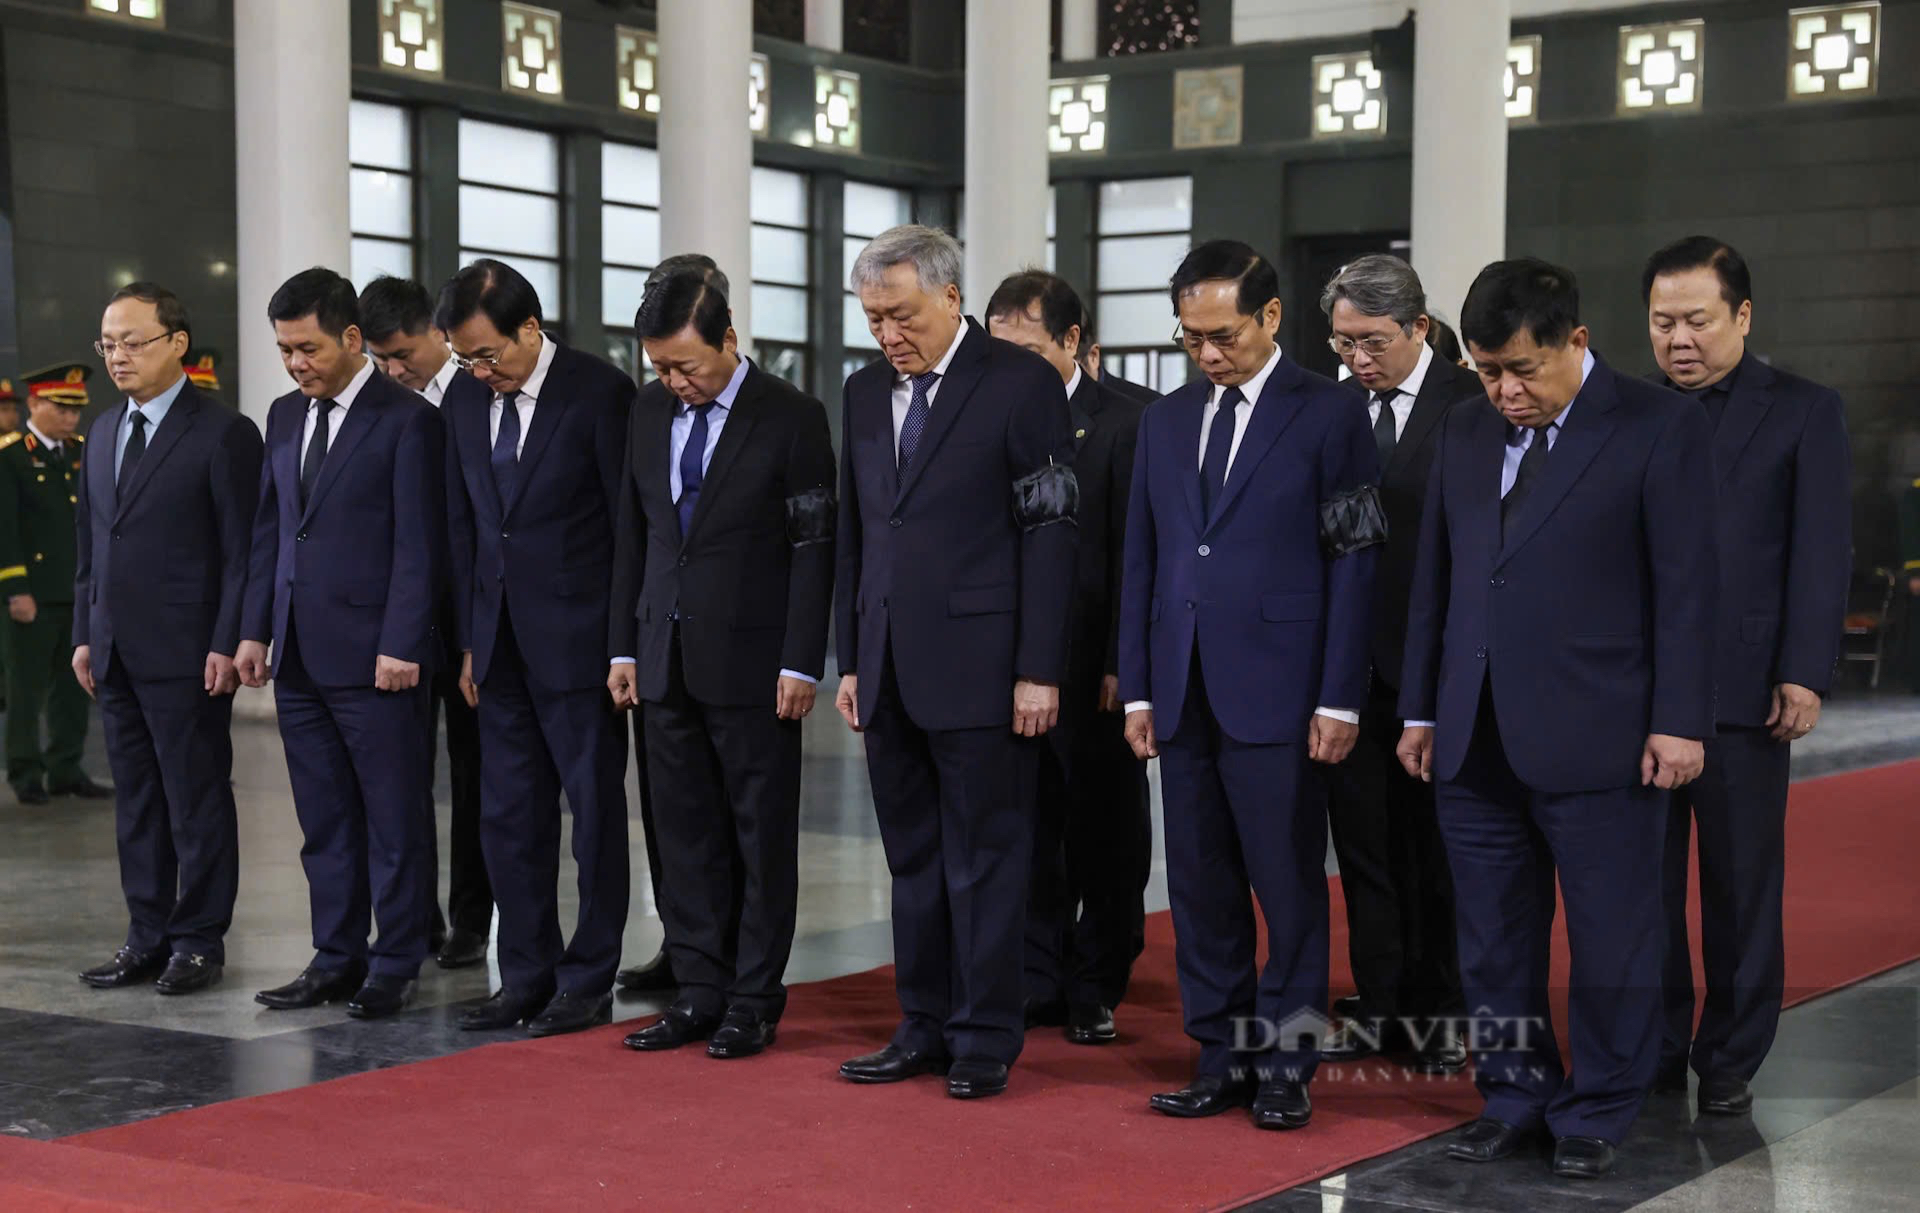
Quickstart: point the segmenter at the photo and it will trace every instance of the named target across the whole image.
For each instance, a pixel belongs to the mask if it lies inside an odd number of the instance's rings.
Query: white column
[[[657,130],[661,187],[661,256],[701,252],[713,258],[730,280],[733,322],[744,346],[751,345],[751,224],[749,204],[753,141],[749,125],[747,67],[752,51],[752,0],[672,0],[659,6],[661,109]],[[715,73],[734,72],[732,85]]]
[[[1061,32],[1060,59],[1071,62],[1089,61],[1097,57],[1098,0],[1061,0]]]
[[[963,291],[966,310],[977,316],[1001,278],[1025,266],[1045,266],[1049,163],[1046,142],[1046,93],[1049,76],[1050,6],[1030,0],[968,0],[966,37],[965,124],[966,242]]]
[[[1505,256],[1508,126],[1504,111],[1503,79],[1510,36],[1511,0],[1421,0],[1416,26],[1412,169],[1412,262],[1422,278],[1430,304],[1455,321],[1473,279],[1485,265]]]
[[[836,52],[844,50],[844,17],[843,0],[805,0],[804,17],[804,39],[807,45],[819,49]]]
[[[263,426],[270,401],[292,389],[278,356],[266,309],[274,290],[295,272],[320,264],[350,276],[349,193],[350,5],[338,3],[286,3],[282,0],[236,0],[234,17],[238,329],[238,404]]]

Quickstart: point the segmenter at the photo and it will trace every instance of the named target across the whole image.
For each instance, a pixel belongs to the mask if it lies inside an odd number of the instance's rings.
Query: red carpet
[[[1005,1098],[958,1105],[932,1081],[859,1089],[833,1076],[840,1059],[883,1043],[897,1015],[886,969],[796,988],[776,1051],[752,1062],[719,1063],[693,1051],[646,1057],[619,1048],[624,1025],[554,1040],[493,1045],[454,1056],[182,1113],[30,1148],[36,1171],[17,1170],[9,1153],[1,1193],[9,1208],[178,1208],[179,1166],[195,1165],[195,1208],[270,1207],[312,1195],[329,1207],[366,1207],[365,1198],[464,1209],[652,1207],[1075,1207],[1202,1208],[1228,1206],[1313,1179],[1451,1127],[1470,1116],[1478,1103],[1467,1080],[1419,1080],[1370,1066],[1315,1084],[1315,1123],[1303,1133],[1259,1133],[1238,1115],[1185,1124],[1148,1114],[1144,1097],[1187,1077],[1190,1051],[1179,1027],[1167,916],[1155,916],[1117,1047],[1073,1048],[1052,1032],[1035,1032]],[[1920,761],[1799,784],[1793,791],[1787,914],[1790,999],[1796,1001],[1920,957]],[[1342,981],[1345,949],[1336,884],[1334,957]],[[105,1182],[139,1175],[136,1187]]]

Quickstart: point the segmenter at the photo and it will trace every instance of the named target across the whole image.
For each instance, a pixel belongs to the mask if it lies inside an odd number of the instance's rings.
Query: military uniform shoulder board
[[[13,431],[0,436],[0,449],[4,449],[21,441],[23,437],[23,431]]]

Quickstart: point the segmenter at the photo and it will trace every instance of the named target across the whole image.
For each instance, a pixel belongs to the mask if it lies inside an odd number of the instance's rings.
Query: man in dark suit
[[[163,286],[139,281],[117,291],[105,310],[97,350],[126,402],[95,419],[80,480],[72,668],[80,686],[99,701],[116,794],[116,837],[130,925],[125,943],[107,963],[80,974],[96,989],[134,984],[158,974],[157,991],[184,995],[220,981],[238,881],[237,822],[231,783],[231,711],[238,680],[234,667],[262,454],[260,433],[250,419],[204,399],[182,371],[181,356],[192,338],[185,304]]]
[[[284,365],[298,389],[271,404],[236,667],[247,686],[262,687],[271,671],[310,890],[315,958],[295,981],[255,997],[275,1009],[306,1007],[349,996],[348,1014],[373,1019],[403,1010],[427,950],[429,907],[433,899],[428,778],[428,685],[441,645],[433,627],[444,576],[443,431],[438,414],[415,394],[379,374],[365,354],[354,289],[330,269],[313,268],[289,278],[267,305]],[[367,942],[370,920],[378,924],[378,940]]]
[[[1250,1105],[1255,1126],[1282,1131],[1306,1126],[1328,980],[1325,791],[1316,765],[1344,761],[1357,738],[1366,693],[1368,618],[1378,546],[1387,538],[1377,496],[1377,456],[1365,419],[1344,390],[1284,357],[1275,340],[1283,312],[1271,261],[1237,241],[1210,241],[1191,250],[1169,283],[1178,336],[1203,376],[1148,407],[1130,490],[1118,658],[1128,740],[1139,757],[1161,756],[1168,877],[1185,1026],[1201,1051],[1188,1087],[1151,1097],[1153,1109],[1174,1117],[1203,1117]],[[1256,930],[1249,886],[1266,920],[1268,963],[1256,970]]]
[[[802,719],[811,711],[824,662],[833,570],[834,458],[824,406],[739,356],[726,297],[705,270],[667,276],[646,291],[634,327],[659,378],[640,392],[622,484],[611,615],[609,685],[616,705],[644,712],[649,787],[660,792],[654,815],[663,863],[677,874],[662,908],[679,993],[662,1019],[626,1037],[628,1047],[657,1051],[703,1040],[714,1058],[752,1057],[772,1043],[785,1002],[784,973],[795,929]]]
[[[437,829],[434,836],[436,892],[430,942],[440,968],[455,969],[478,965],[485,961],[493,913],[493,899],[480,842],[479,737],[477,715],[459,686],[463,658],[456,646],[452,592],[449,584],[437,619],[444,652],[433,679],[429,738],[438,734],[438,717],[444,712],[451,803],[447,916],[443,918],[437,895],[438,866]],[[421,283],[384,274],[362,288],[359,299],[362,328],[369,355],[381,371],[439,408],[451,383],[466,374],[453,364],[445,333],[433,324],[433,301]],[[429,751],[429,788],[435,755]]]
[[[1408,772],[1436,780],[1439,821],[1454,876],[1461,967],[1484,1112],[1448,1152],[1471,1162],[1503,1157],[1544,1128],[1556,1138],[1554,1173],[1581,1179],[1605,1174],[1654,1077],[1660,1034],[1660,851],[1666,828],[1666,791],[1698,778],[1713,723],[1714,502],[1706,414],[1676,393],[1616,374],[1590,352],[1572,273],[1532,258],[1491,264],[1476,278],[1463,308],[1462,330],[1493,407],[1456,407],[1441,423],[1412,589],[1400,710],[1409,723],[1398,750]],[[1548,963],[1557,878],[1564,898],[1575,982],[1570,994],[1571,1076],[1564,1070],[1551,1023]]]
[[[1143,405],[1158,399],[1160,394],[1151,389],[1122,378],[1108,369],[1103,363],[1101,348],[1094,333],[1091,312],[1083,312],[1081,323],[1083,336],[1076,353],[1076,362],[1085,375],[1099,384],[1107,394],[1125,397],[1136,401]]]
[[[500,916],[498,934],[501,989],[458,1021],[467,1030],[507,1029],[524,1021],[531,1036],[571,1032],[608,1022],[629,894],[625,727],[608,696],[605,652],[618,494],[634,394],[633,381],[605,362],[560,344],[542,332],[540,300],[523,276],[503,262],[482,258],[453,276],[441,293],[437,319],[468,377],[451,385],[442,407],[447,423],[449,541],[465,692],[477,704],[482,743],[482,842]],[[571,815],[580,909],[571,939],[562,938],[556,895],[562,791]]]
[[[1426,1073],[1456,1073],[1467,1061],[1455,1017],[1462,1015],[1451,882],[1436,819],[1431,786],[1405,773],[1394,753],[1403,727],[1397,709],[1407,602],[1437,425],[1450,407],[1464,398],[1483,400],[1476,375],[1439,356],[1429,342],[1431,321],[1422,284],[1410,264],[1396,257],[1372,253],[1343,266],[1323,291],[1320,304],[1332,327],[1330,345],[1351,371],[1380,458],[1380,496],[1388,524],[1388,540],[1380,555],[1372,611],[1369,691],[1353,756],[1329,771],[1329,820],[1342,881],[1357,1002],[1321,1046],[1323,1060],[1354,1061],[1381,1050],[1408,1051],[1413,1068]]]
[[[1152,835],[1147,771],[1125,740],[1117,688],[1116,620],[1126,511],[1142,402],[1109,391],[1077,365],[1085,307],[1069,283],[1053,274],[1029,269],[1001,282],[985,308],[988,333],[1045,357],[1065,382],[1073,431],[1075,476],[1080,490],[1076,575],[1059,727],[1050,732],[1040,760],[1026,954],[1027,1025],[1062,1025],[1071,1043],[1100,1046],[1116,1039],[1113,1011],[1126,991],[1133,961],[1144,947],[1144,891],[1150,875]]]
[[[835,707],[865,739],[876,812],[893,882],[894,974],[903,1017],[886,1049],[844,1062],[840,1074],[857,1083],[891,1082],[944,1071],[951,1097],[999,1095],[1023,1043],[1022,951],[1040,737],[1057,723],[1076,552],[1068,406],[1058,374],[1043,359],[988,336],[961,312],[959,244],[944,232],[909,224],[875,237],[856,259],[850,279],[886,360],[856,371],[845,386],[836,617],[841,679]]]
[[[1671,797],[1663,881],[1667,931],[1666,1016],[1659,1081],[1665,1089],[1685,1091],[1688,1060],[1699,1077],[1698,1107],[1702,1113],[1738,1115],[1752,1108],[1748,1085],[1775,1038],[1785,979],[1782,909],[1790,745],[1814,730],[1839,657],[1851,568],[1851,464],[1844,406],[1836,392],[1762,363],[1745,348],[1753,314],[1748,265],[1735,249],[1711,237],[1694,235],[1653,253],[1642,276],[1651,342],[1665,384],[1700,401],[1713,427],[1720,579],[1715,653],[1717,733],[1707,743],[1704,776]],[[1686,913],[1690,826],[1698,831],[1702,944],[1707,993],[1698,1029]]]

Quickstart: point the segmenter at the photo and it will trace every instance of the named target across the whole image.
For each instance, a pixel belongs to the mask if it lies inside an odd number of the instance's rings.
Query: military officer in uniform
[[[43,804],[56,794],[102,799],[112,791],[89,778],[79,767],[89,715],[87,696],[69,672],[76,551],[75,506],[83,440],[75,432],[87,396],[88,365],[61,364],[27,375],[29,416],[26,428],[0,437],[0,594],[7,598],[8,712],[5,735],[8,780],[21,804]],[[44,711],[48,735],[43,749],[40,723]]]

